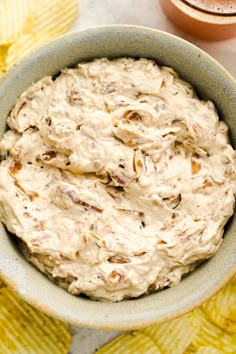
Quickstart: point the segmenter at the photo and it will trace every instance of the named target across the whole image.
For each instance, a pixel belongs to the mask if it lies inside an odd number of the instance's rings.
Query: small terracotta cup
[[[161,5],[166,16],[178,27],[184,31],[196,37],[207,40],[222,40],[234,37],[236,37],[236,6],[235,1],[225,1],[225,2],[216,0],[204,1],[166,0],[160,0]]]

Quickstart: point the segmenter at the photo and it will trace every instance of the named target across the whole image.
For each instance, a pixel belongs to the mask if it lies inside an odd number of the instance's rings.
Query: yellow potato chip
[[[7,47],[5,46],[0,46],[0,74],[4,72],[5,72],[5,59],[7,52]]]
[[[191,343],[184,352],[183,354],[192,354],[196,352],[197,348]]]
[[[224,353],[236,353],[236,334],[230,334],[224,331],[213,323],[208,317],[204,311],[200,308],[193,311],[193,313],[199,321],[201,325],[201,328],[197,335],[194,337],[192,342],[195,347],[198,348],[202,346],[210,346],[214,347],[219,350],[223,350]]]
[[[29,33],[31,34],[26,34],[20,37],[9,47],[7,55],[5,59],[5,67],[7,71],[19,58],[20,58],[31,50],[43,44],[48,41],[51,37],[49,33],[45,33],[41,34],[37,33]]]
[[[32,20],[32,0],[1,0],[0,3],[0,45],[9,45],[15,41],[17,37],[23,34],[27,33],[31,30]]]
[[[213,322],[224,330],[232,333],[236,333],[236,284],[232,280],[219,292],[212,298],[202,306],[202,308]]]
[[[28,304],[26,303],[7,287],[0,287],[0,327],[1,331],[0,338],[0,353],[9,354],[26,354],[30,353],[37,354],[50,354],[54,353],[61,354],[67,354],[71,340],[71,336],[68,325],[50,317],[36,310]]]
[[[3,68],[7,70],[22,56],[31,50],[43,44],[49,40],[65,32],[72,24],[76,16],[77,10],[77,0],[57,0],[53,1],[43,0],[31,0],[34,15],[32,23],[28,31],[25,31],[14,38],[8,49],[7,55],[5,59],[5,65]]]
[[[236,275],[234,275],[230,281],[231,284],[235,286],[236,286]]]
[[[4,282],[3,282],[1,278],[0,279],[0,289],[6,286]]]
[[[49,33],[52,38],[59,35],[63,33],[71,26],[74,21],[76,17],[77,11],[77,0],[56,0],[52,1],[44,0],[32,0],[34,5],[34,13],[35,15],[33,23],[32,32],[41,34],[45,33]]]
[[[198,348],[196,352],[195,350],[195,354],[224,354],[224,351],[218,350],[218,349],[211,346],[202,346]]]
[[[0,78],[2,74],[3,75],[5,71],[5,69],[2,63],[0,61]]]
[[[190,344],[199,331],[200,329],[200,323],[195,317],[192,313],[190,313],[171,321],[158,325],[146,328],[140,331],[144,334],[149,336],[157,345],[163,353],[174,354],[179,354],[183,353]]]
[[[95,353],[97,354],[152,354],[161,354],[158,348],[151,339],[143,334],[139,331],[134,331],[134,333],[121,335],[116,338],[112,341],[104,346]]]
[[[5,46],[0,46],[0,63],[3,62],[5,54],[6,48],[5,50]]]

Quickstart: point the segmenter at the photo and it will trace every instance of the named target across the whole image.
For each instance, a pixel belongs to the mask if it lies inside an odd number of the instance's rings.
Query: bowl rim
[[[219,62],[213,57],[205,51],[196,45],[185,39],[176,35],[163,30],[156,29],[156,28],[139,25],[121,24],[106,24],[104,25],[95,25],[76,30],[73,30],[50,40],[45,43],[38,46],[39,47],[34,48],[28,52],[18,59],[16,63],[11,66],[0,78],[0,84],[6,80],[18,67],[25,64],[28,60],[32,60],[37,54],[43,54],[45,48],[49,48],[54,46],[58,42],[64,39],[76,37],[81,34],[85,34],[90,32],[95,34],[99,31],[108,30],[130,29],[140,31],[145,31],[162,35],[164,35],[185,45],[192,49],[197,51],[204,57],[209,60],[221,70],[225,72],[223,73],[229,78],[227,79],[234,81],[231,83],[235,84],[236,80],[230,72]]]
[[[170,320],[191,311],[199,306],[210,298],[224,286],[236,272],[236,257],[235,262],[222,280],[220,278],[215,282],[215,286],[208,286],[208,290],[201,289],[197,296],[193,293],[188,301],[182,299],[182,307],[178,309],[175,305],[173,313],[163,313],[162,309],[153,307],[148,310],[138,311],[140,307],[139,303],[145,303],[145,298],[154,299],[156,293],[143,297],[135,299],[127,300],[117,303],[101,302],[85,299],[81,299],[69,294],[63,289],[52,283],[50,287],[51,289],[55,288],[62,300],[69,301],[76,306],[75,302],[72,298],[81,303],[80,309],[68,309],[66,304],[62,303],[62,309],[59,311],[57,306],[45,298],[41,301],[35,292],[33,293],[25,280],[25,276],[24,271],[22,274],[15,269],[17,276],[9,270],[9,263],[0,260],[0,274],[4,282],[20,295],[24,300],[32,305],[36,308],[56,318],[78,326],[89,328],[95,328],[105,330],[125,330],[141,328]],[[112,24],[114,25],[107,25],[93,26],[76,31],[71,32],[50,41],[24,56],[15,64],[3,76],[0,80],[0,90],[10,82],[10,78],[39,57],[43,57],[46,51],[54,50],[57,45],[84,35],[92,34],[101,35],[108,31],[114,32],[118,30],[123,31],[131,30],[134,33],[144,33],[159,36],[163,36],[187,47],[199,54],[204,58],[211,63],[224,75],[231,85],[235,87],[236,81],[228,71],[212,57],[202,50],[191,43],[181,38],[169,33],[163,31],[148,27],[133,25]],[[187,277],[174,287],[184,290],[184,285],[186,281]],[[36,270],[34,271],[38,273],[37,277],[40,281],[45,276]],[[94,317],[97,310],[100,315],[105,311],[99,320]],[[162,291],[168,295],[174,288],[170,288]],[[130,304],[131,312],[127,311],[127,302]],[[93,313],[84,310],[92,308]],[[11,265],[14,269],[14,256]],[[25,261],[24,266],[28,267],[29,263]],[[124,309],[127,313],[124,319]],[[152,304],[150,299],[147,304]]]

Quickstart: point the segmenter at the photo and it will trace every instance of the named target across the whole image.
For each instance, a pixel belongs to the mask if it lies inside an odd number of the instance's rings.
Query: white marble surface
[[[132,24],[146,26],[166,31],[179,36],[195,44],[208,53],[221,63],[235,78],[236,76],[236,38],[225,41],[217,42],[209,42],[200,40],[192,37],[184,33],[173,26],[167,18],[163,14],[158,0],[79,0],[78,9],[78,17],[70,31],[81,29],[91,26],[107,24]],[[73,339],[70,351],[71,354],[93,354],[95,350],[118,334],[120,332],[112,331],[100,331],[91,329],[77,328],[72,326]]]

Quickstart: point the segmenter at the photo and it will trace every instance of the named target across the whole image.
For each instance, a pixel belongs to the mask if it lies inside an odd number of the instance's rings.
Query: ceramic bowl
[[[0,87],[0,103],[1,111],[0,130],[2,135],[6,128],[6,118],[17,98],[32,82],[40,79],[44,76],[57,74],[63,68],[97,57],[117,57],[124,56],[153,58],[160,64],[170,66],[177,70],[184,79],[192,83],[202,98],[213,100],[216,105],[220,115],[226,122],[230,129],[232,143],[236,148],[236,83],[226,70],[207,54],[191,44],[173,35],[149,28],[125,25],[114,25],[86,29],[63,36],[30,53],[13,66],[1,80]],[[0,276],[29,303],[52,316],[76,325],[90,328],[105,329],[119,329],[123,330],[139,328],[169,320],[194,309],[214,294],[232,277],[236,270],[236,222],[234,216],[226,228],[224,240],[217,253],[211,258],[183,279],[178,285],[147,296],[115,303],[93,301],[84,297],[78,297],[71,295],[55,284],[26,261],[2,225],[0,223]]]

